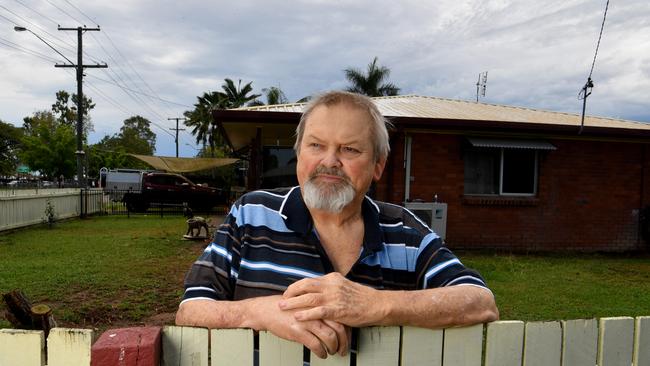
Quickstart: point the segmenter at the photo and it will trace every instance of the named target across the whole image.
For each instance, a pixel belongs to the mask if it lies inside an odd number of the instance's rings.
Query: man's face
[[[371,129],[372,122],[369,115],[361,109],[347,103],[342,103],[331,106],[322,105],[315,108],[307,120],[297,159],[297,176],[306,203],[309,207],[325,209],[326,211],[337,212],[352,201],[359,202],[368,190],[372,181],[380,179],[385,163],[385,159],[374,160],[374,156]],[[308,196],[316,191],[320,200],[337,202],[333,205],[313,205],[315,198]]]

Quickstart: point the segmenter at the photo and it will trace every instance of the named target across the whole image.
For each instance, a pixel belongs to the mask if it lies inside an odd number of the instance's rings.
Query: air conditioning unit
[[[445,241],[446,235],[447,211],[447,203],[431,202],[406,202],[405,207],[416,215],[438,235]]]

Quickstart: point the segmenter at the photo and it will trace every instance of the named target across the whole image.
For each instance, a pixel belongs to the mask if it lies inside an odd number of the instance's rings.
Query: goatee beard
[[[355,195],[355,191],[348,177],[339,168],[327,168],[320,165],[310,176],[308,180],[304,185],[302,194],[306,206],[313,209],[317,209],[333,213],[340,213],[344,207],[351,203]],[[341,182],[330,183],[324,182],[318,182],[317,179],[320,174],[336,176],[343,178]]]

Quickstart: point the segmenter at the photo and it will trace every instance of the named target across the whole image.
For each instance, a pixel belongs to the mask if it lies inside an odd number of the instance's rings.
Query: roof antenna
[[[486,71],[479,74],[477,83],[476,84],[477,89],[476,90],[476,101],[478,104],[479,98],[479,94],[483,97],[485,97],[487,80],[487,76],[488,72]]]
[[[589,75],[585,84],[582,88],[578,95],[578,99],[583,101],[582,113],[581,118],[581,124],[578,133],[579,135],[583,133],[587,97],[591,95],[594,84],[591,78],[594,69],[595,63],[599,48],[602,36],[607,13],[608,10],[609,0],[607,0],[603,18],[596,48]]]

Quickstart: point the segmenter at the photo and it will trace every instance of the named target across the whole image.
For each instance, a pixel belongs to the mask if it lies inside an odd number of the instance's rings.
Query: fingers
[[[339,338],[339,332],[329,325],[321,321],[314,321],[309,323],[309,330],[319,341],[326,354],[325,353],[324,357],[319,355],[319,357],[324,358],[328,354],[332,355],[338,352],[340,347],[341,340]],[[319,354],[315,352],[317,355]]]
[[[334,351],[341,356],[345,356],[350,348],[351,340],[351,329],[343,324],[333,321],[327,320],[322,321],[335,331],[337,335],[338,341],[338,350]]]
[[[310,333],[304,335],[305,338],[295,340],[301,343],[320,358],[326,358],[328,354],[327,346],[315,335]]]
[[[304,294],[318,292],[320,287],[318,283],[320,281],[317,279],[306,278],[295,282],[288,287],[283,294],[283,298],[286,299],[302,295]]]
[[[295,297],[285,298],[277,303],[281,310],[288,310],[304,308],[319,306],[322,302],[320,294],[310,293],[306,294],[300,295]]]

